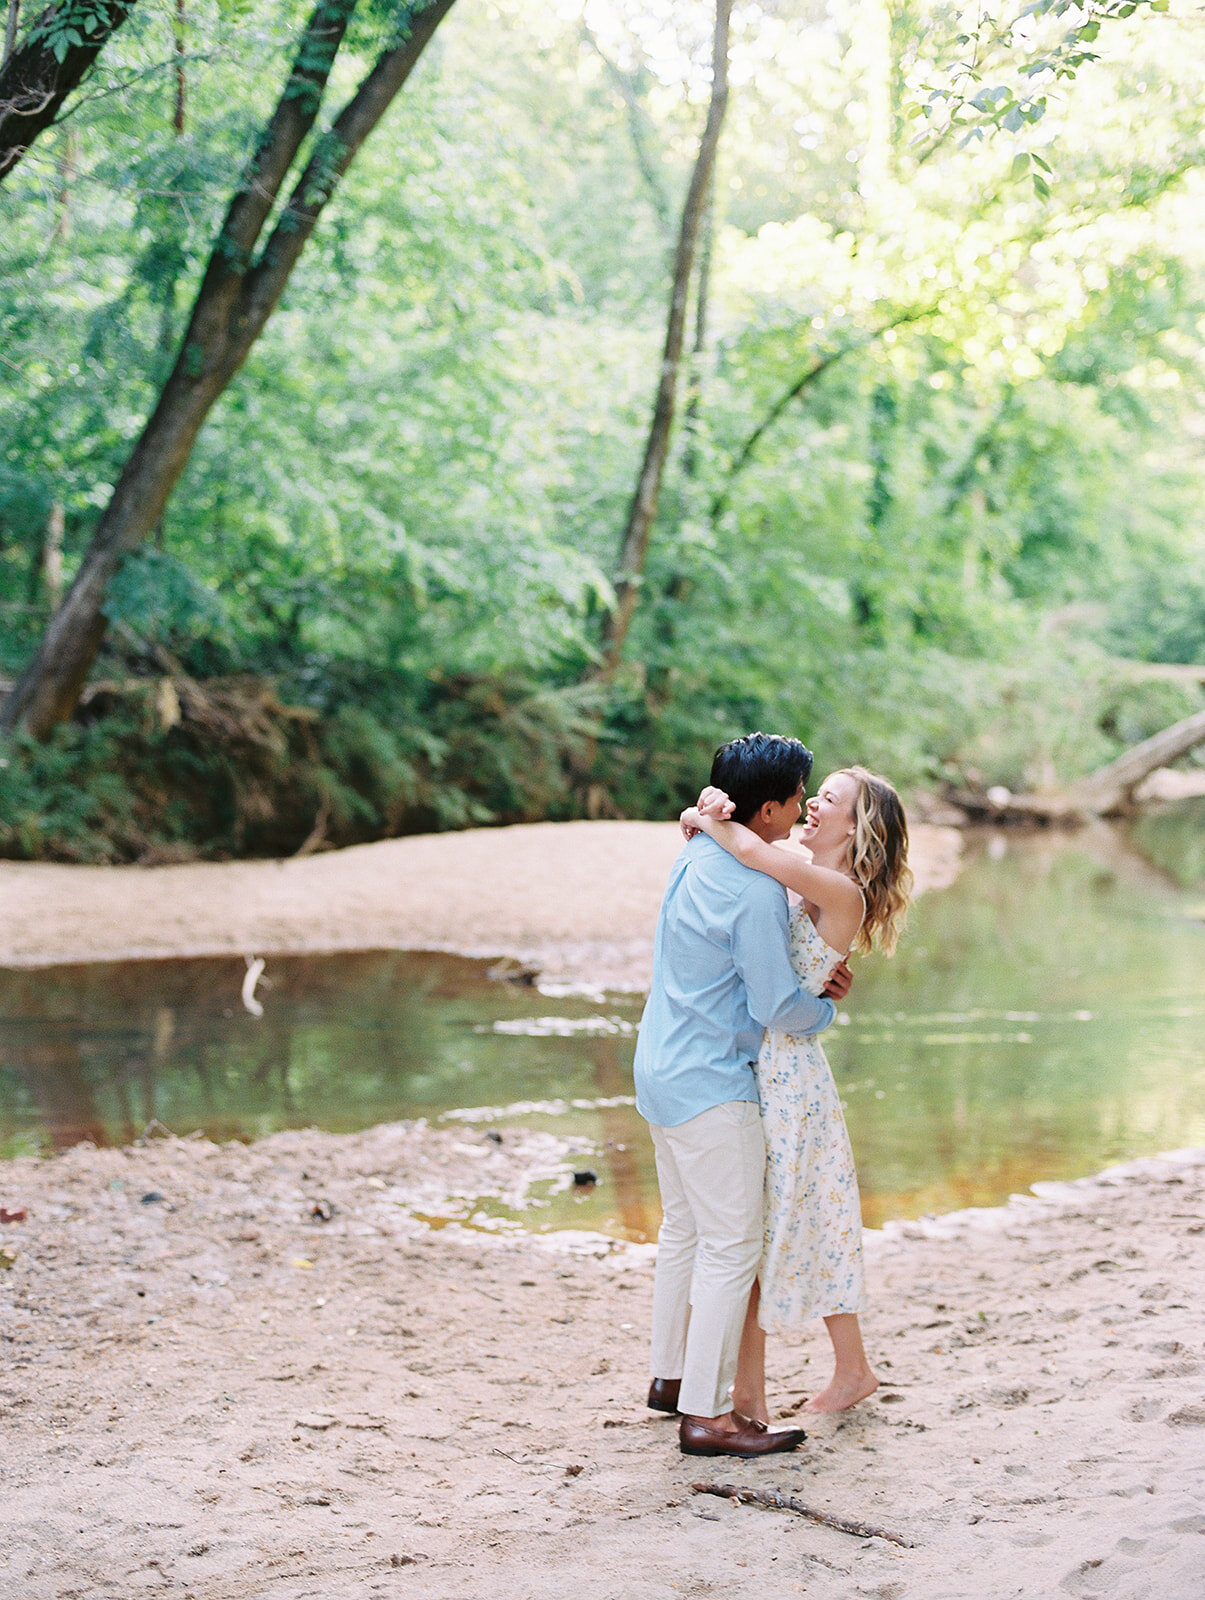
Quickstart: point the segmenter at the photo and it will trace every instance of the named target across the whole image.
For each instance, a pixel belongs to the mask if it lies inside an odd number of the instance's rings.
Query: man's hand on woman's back
[[[848,993],[852,983],[852,973],[846,961],[842,959],[835,967],[822,991],[824,995],[836,1002],[844,999]]]

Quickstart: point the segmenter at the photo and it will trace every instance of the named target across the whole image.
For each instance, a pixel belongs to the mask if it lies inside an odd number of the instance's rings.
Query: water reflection
[[[971,844],[968,865],[954,888],[921,899],[898,957],[860,963],[847,1019],[826,1037],[857,1153],[867,1222],[998,1201],[1038,1179],[1074,1176],[1134,1154],[1205,1141],[1205,1068],[1201,1049],[1205,928],[1199,896],[1174,884],[1110,829],[1070,837],[987,838]],[[602,1180],[595,1191],[546,1193],[535,1226],[601,1228],[632,1238],[650,1237],[657,1217],[651,1146],[631,1103],[631,1058],[638,999],[556,996],[489,979],[483,964],[449,956],[377,952],[351,956],[270,959],[255,992],[265,1014],[252,1017],[240,1000],[247,969],[239,960],[150,962],[0,974],[0,1140],[62,1147],[81,1139],[125,1143],[154,1118],[181,1134],[198,1127],[214,1138],[251,1137],[285,1126],[317,1125],[341,1132],[401,1117],[454,1115],[469,1128],[535,1124],[580,1136]]]
[[[847,1027],[833,1030],[827,1049],[844,1094],[869,1220],[995,1201],[1039,1178],[1084,1173],[1131,1154],[1205,1141],[1205,1064],[1201,1045],[1205,932],[1188,898],[1108,829],[1078,835],[980,841],[956,890],[919,901],[910,934],[894,961],[869,963]]]
[[[250,1016],[239,999],[245,967],[237,960],[165,961],[77,966],[4,974],[0,991],[0,1067],[11,1077],[2,1101],[9,1133],[24,1125],[41,1129],[55,1147],[72,1141],[80,1117],[64,1114],[82,1093],[90,1096],[105,1141],[129,1139],[153,1116],[179,1130],[198,1127],[214,1138],[244,1136],[312,1122],[339,1132],[395,1117],[428,1115],[481,1098],[512,1101],[591,1091],[590,1067],[577,1038],[508,1036],[493,1027],[530,1018],[533,1008],[550,1003],[535,992],[489,981],[481,963],[450,956],[377,952],[347,956],[273,959],[257,987],[264,1017]],[[31,1076],[31,1042],[54,1038],[56,1073]],[[560,1003],[568,1021],[585,1016],[598,1006],[579,1000]],[[633,1000],[621,1019],[630,1027],[639,1011]]]
[[[590,1042],[593,1077],[600,1096],[599,1114],[603,1130],[603,1143],[623,1235],[637,1240],[653,1237],[661,1219],[655,1203],[656,1183],[651,1144],[642,1127],[633,1127],[633,1108],[624,1102],[632,1084],[630,1053],[626,1049],[621,1061],[617,1040],[596,1038]]]
[[[20,1021],[4,1027],[4,1036],[0,1046],[0,1063],[9,1069],[28,1102],[38,1110],[43,1123],[54,1127],[53,1144],[62,1148],[88,1139],[97,1144],[108,1142],[107,1131],[83,1068],[79,1041],[73,1029],[38,1019],[23,1027]]]
[[[1130,831],[1134,844],[1144,855],[1186,888],[1205,884],[1205,796],[1155,808],[1136,820]]]

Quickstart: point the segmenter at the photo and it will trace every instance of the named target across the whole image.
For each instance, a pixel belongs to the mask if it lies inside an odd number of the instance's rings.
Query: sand
[[[538,968],[548,981],[582,981],[615,989],[644,990],[651,970],[652,933],[666,877],[682,841],[676,824],[601,821],[532,825],[403,838],[300,859],[121,868],[0,862],[0,965],[15,966],[139,957],[243,954],[274,955],[386,948],[454,951],[470,955],[512,957]],[[921,826],[914,829],[912,859],[921,889],[950,882],[957,870],[961,837],[951,828]]]
[[[349,1600],[378,1595],[443,1600],[664,1600],[668,1596],[812,1595],[816,1600],[1201,1599],[1205,1594],[1205,1152],[1184,1151],[983,1210],[868,1233],[868,1347],[884,1381],[878,1394],[841,1418],[815,1420],[799,1453],[751,1463],[681,1457],[671,1422],[642,1407],[653,1252],[585,1235],[511,1236],[430,1222],[478,1194],[520,1204],[535,1178],[566,1173],[574,1152],[563,1139],[502,1125],[500,1146],[480,1131],[395,1124],[344,1137],[282,1132],[251,1146],[158,1138],[126,1150],[77,1149],[0,1167],[0,1205],[25,1218],[0,1224],[0,1593],[8,1600],[161,1594],[196,1600]],[[5,961],[27,964],[121,954],[371,947],[394,943],[518,956],[563,979],[607,969],[639,977],[651,913],[675,843],[660,825],[609,823],[410,840],[298,862],[137,870],[0,866]],[[690,1492],[702,1480],[767,1488],[898,1535],[908,1546]],[[771,1347],[771,1399],[785,1416],[828,1376],[822,1328]]]

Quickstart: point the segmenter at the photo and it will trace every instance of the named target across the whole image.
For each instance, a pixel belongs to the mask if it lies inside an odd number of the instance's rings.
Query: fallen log
[[[1069,790],[1074,804],[1097,815],[1107,815],[1127,807],[1137,786],[1156,769],[1167,766],[1205,740],[1205,709],[1172,725],[1134,747],[1119,758],[1076,782]]]
[[[1138,809],[1137,790],[1154,771],[1164,768],[1205,741],[1205,710],[1201,710],[1152,736],[1106,765],[1059,790],[1014,794],[1003,788],[991,788],[981,794],[961,792],[950,795],[952,801],[976,821],[1075,823],[1095,817],[1123,815]]]

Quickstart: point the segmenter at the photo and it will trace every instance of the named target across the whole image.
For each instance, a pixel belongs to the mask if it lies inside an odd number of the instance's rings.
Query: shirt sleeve
[[[745,987],[750,1014],[759,1025],[804,1035],[820,1033],[834,1022],[836,1008],[828,997],[811,995],[803,988],[789,958],[788,914],[785,893],[766,894],[752,888],[740,897],[732,926],[732,958]]]

